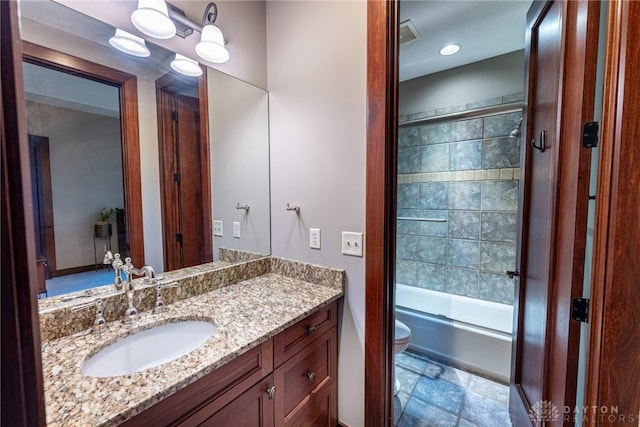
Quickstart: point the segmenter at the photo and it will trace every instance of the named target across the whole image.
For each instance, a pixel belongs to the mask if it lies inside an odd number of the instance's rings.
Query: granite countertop
[[[107,426],[116,425],[143,411],[168,396],[278,333],[322,306],[343,296],[343,288],[320,285],[274,273],[269,273],[167,305],[163,314],[153,314],[149,311],[141,313],[137,325],[130,327],[118,321],[109,322],[103,334],[93,334],[86,331],[43,343],[42,355],[47,421],[50,426]],[[150,327],[180,319],[211,320],[217,327],[216,333],[200,347],[186,355],[160,366],[126,376],[99,378],[84,376],[79,370],[86,359],[122,337]]]

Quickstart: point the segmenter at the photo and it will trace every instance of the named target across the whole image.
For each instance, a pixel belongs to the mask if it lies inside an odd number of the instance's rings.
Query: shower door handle
[[[505,271],[506,275],[511,279],[514,279],[515,277],[519,277],[519,272],[517,271]]]

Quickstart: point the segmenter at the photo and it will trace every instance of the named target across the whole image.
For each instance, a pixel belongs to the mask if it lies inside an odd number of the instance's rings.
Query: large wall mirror
[[[219,259],[220,249],[229,248],[264,255],[270,255],[268,93],[262,89],[211,68],[206,68],[204,78],[171,77],[170,62],[176,54],[147,41],[151,56],[144,58],[129,56],[112,48],[108,41],[115,31],[113,27],[55,2],[47,0],[21,2],[22,37],[29,47],[25,59],[25,87],[29,125],[33,153],[42,142],[49,142],[43,158],[50,163],[38,170],[49,173],[42,187],[49,192],[43,199],[48,217],[36,214],[43,226],[40,236],[48,251],[49,275],[57,279],[70,279],[66,291],[77,291],[74,282],[84,289],[90,279],[82,279],[78,274],[102,273],[103,278],[91,284],[107,289],[114,275],[103,262],[105,250],[130,254],[135,265],[150,264],[159,272],[182,266],[168,261],[167,234],[175,235],[163,222],[174,203],[164,200],[168,191],[162,180],[168,165],[163,163],[162,140],[166,127],[159,109],[161,87],[179,88],[180,96],[198,99],[207,112],[197,133],[207,141],[200,168],[188,167],[198,179],[207,180],[209,193],[200,198],[198,207],[189,206],[190,194],[178,200],[185,203],[185,221],[189,221],[194,208],[207,215],[203,222],[216,225],[210,229],[203,227],[205,247],[201,248],[205,261],[214,260],[213,267],[228,263]],[[137,97],[135,112],[125,102],[123,84],[74,71],[74,67],[42,52],[58,52],[132,76]],[[111,232],[100,234],[97,227],[101,210],[111,210]],[[133,131],[140,147],[132,154],[128,139]],[[198,87],[198,81],[206,82],[206,88]],[[49,296],[60,295],[48,288]],[[183,83],[176,85],[166,84],[173,81]]]

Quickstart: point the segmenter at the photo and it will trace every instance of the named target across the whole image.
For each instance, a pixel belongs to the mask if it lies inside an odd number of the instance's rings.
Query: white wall
[[[478,62],[406,81],[399,83],[399,115],[403,115],[432,110],[438,108],[479,101],[500,96],[516,94],[523,91],[524,81],[524,51],[520,50]]]
[[[267,6],[267,52],[268,88],[270,93],[272,224],[272,253],[277,256],[345,269],[347,273],[346,297],[339,337],[339,418],[352,427],[364,426],[364,322],[365,304],[364,259],[341,255],[341,231],[365,232],[366,58],[366,1],[268,1]],[[309,249],[309,227],[321,228],[322,249]],[[301,205],[300,215],[284,210],[287,203]]]

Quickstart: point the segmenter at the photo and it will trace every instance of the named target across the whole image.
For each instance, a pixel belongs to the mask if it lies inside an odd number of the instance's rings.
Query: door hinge
[[[589,299],[585,298],[575,298],[572,302],[572,319],[582,322],[588,322],[589,308]]]
[[[176,236],[176,242],[178,243],[182,243],[183,241],[183,237],[182,233],[177,233]]]
[[[589,148],[594,148],[598,146],[598,141],[599,123],[595,121],[591,122],[587,122],[583,127],[583,134],[582,143],[584,147]]]
[[[172,111],[171,116],[172,116],[172,120],[176,122],[178,121],[178,112],[176,111]]]
[[[180,183],[181,179],[180,173],[175,173],[174,172],[173,177],[174,182],[179,183]]]

